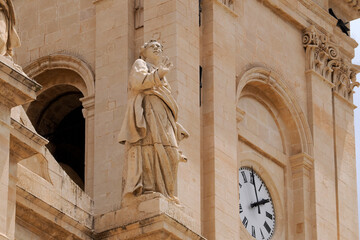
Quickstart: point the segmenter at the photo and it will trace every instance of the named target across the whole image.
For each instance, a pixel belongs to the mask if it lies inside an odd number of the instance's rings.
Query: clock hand
[[[254,173],[253,168],[251,168],[252,172],[251,176],[252,175],[253,184],[256,197],[256,202],[259,202],[257,194],[257,191],[254,177]],[[260,207],[259,205],[258,208],[258,214],[261,214]]]
[[[259,201],[251,204],[251,208],[258,207],[261,205],[263,205],[271,201],[269,200],[271,199],[263,199]]]

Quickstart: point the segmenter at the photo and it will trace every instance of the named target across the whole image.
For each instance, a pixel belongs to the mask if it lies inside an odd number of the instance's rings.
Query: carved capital
[[[82,102],[83,108],[83,114],[84,118],[89,118],[94,116],[95,102],[95,97],[93,94],[92,96],[86,97],[81,98],[80,101]]]
[[[359,84],[356,80],[356,75],[359,71],[355,65],[351,64],[351,60],[344,57],[340,53],[339,48],[335,43],[331,42],[328,36],[320,32],[312,25],[304,31],[303,38],[303,45],[306,51],[306,70],[312,70],[321,75],[326,80],[332,83],[336,92],[347,100],[352,102],[353,92],[354,87],[359,86]]]
[[[290,157],[289,159],[292,171],[294,172],[298,169],[306,169],[307,171],[311,171],[313,168],[314,164],[314,160],[312,157],[305,153],[301,153]]]

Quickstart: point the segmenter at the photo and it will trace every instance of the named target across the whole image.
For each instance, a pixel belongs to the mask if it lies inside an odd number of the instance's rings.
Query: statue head
[[[150,62],[155,63],[157,62],[162,55],[163,50],[163,46],[156,40],[150,40],[143,45],[140,50],[140,58],[141,58]]]

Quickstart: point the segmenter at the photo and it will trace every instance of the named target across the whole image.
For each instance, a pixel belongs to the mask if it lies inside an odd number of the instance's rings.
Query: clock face
[[[269,192],[265,184],[261,178],[251,168],[245,167],[239,168],[239,208],[240,218],[244,226],[248,232],[254,239],[261,240],[267,240],[271,239],[274,232],[275,226],[275,213],[272,200]]]

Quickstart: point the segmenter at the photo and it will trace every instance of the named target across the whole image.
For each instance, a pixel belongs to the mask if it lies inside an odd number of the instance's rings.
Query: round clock
[[[269,192],[264,182],[260,177],[252,168],[246,167],[241,167],[239,170],[239,212],[242,223],[248,232],[254,239],[261,240],[267,240],[271,239],[274,232],[275,226],[275,213],[272,200]]]

